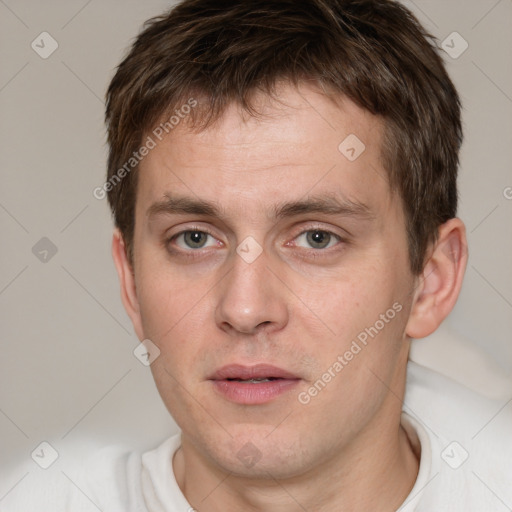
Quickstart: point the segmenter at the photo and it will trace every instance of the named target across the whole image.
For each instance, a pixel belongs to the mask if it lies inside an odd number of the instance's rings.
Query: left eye
[[[296,239],[299,243],[297,244],[303,247],[307,244],[306,247],[308,246],[315,249],[324,249],[332,247],[335,243],[339,241],[339,237],[329,232],[321,230],[309,230],[311,231],[306,231],[298,236]]]
[[[207,233],[202,231],[193,230],[191,231],[185,231],[177,235],[174,239],[177,246],[183,249],[200,249],[211,246],[215,245],[215,240],[212,236]]]

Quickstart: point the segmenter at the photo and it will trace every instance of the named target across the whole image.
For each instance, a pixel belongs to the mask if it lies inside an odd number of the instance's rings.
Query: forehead
[[[277,100],[261,93],[253,98],[253,104],[258,116],[249,115],[235,104],[230,105],[218,120],[204,129],[192,129],[185,119],[161,139],[140,164],[139,175],[138,205],[161,200],[170,192],[211,200],[228,208],[230,204],[242,206],[248,211],[253,204],[260,208],[273,199],[281,203],[286,196],[296,201],[308,195],[339,194],[346,199],[373,203],[385,200],[389,195],[387,175],[382,165],[381,150],[384,126],[383,120],[360,108],[348,99],[339,98],[335,101],[311,85],[299,88],[282,84],[276,92]]]

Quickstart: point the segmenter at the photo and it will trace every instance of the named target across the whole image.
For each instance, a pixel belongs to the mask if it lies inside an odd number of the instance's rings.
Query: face
[[[414,281],[409,269],[405,224],[400,200],[390,190],[381,160],[382,121],[345,100],[336,104],[312,88],[282,86],[279,103],[260,97],[261,118],[248,117],[233,105],[215,125],[197,133],[180,124],[140,162],[134,241],[135,305],[130,313],[140,339],[150,339],[161,351],[151,367],[160,395],[183,432],[183,444],[212,465],[241,475],[271,475],[281,478],[305,473],[354,445],[369,431],[380,432],[390,415],[400,413],[400,405],[390,403],[389,390],[404,377],[409,342],[405,333]]]

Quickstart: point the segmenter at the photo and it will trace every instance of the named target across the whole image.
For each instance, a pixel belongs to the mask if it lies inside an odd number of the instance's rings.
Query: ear
[[[140,341],[144,339],[140,311],[135,282],[134,271],[132,265],[128,259],[125,244],[122,235],[118,229],[115,229],[112,241],[112,254],[119,278],[121,290],[121,298],[126,311],[132,322],[135,331]]]
[[[406,328],[406,334],[412,338],[422,338],[434,332],[451,311],[455,304],[461,288],[467,262],[467,242],[464,223],[459,218],[453,218],[440,226],[437,241],[431,249],[431,254],[424,267],[422,274],[418,278],[410,315]]]

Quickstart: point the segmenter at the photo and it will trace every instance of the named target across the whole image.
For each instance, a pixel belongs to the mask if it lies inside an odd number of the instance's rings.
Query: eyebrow
[[[305,200],[281,204],[275,207],[275,218],[284,218],[306,214],[314,213],[331,215],[360,217],[370,219],[374,217],[372,210],[365,204],[359,201],[354,201],[347,198],[340,198],[330,195],[329,196],[311,197]]]
[[[371,219],[376,216],[367,205],[359,201],[354,201],[347,198],[339,198],[332,195],[325,196],[311,196],[303,200],[276,204],[273,208],[273,215],[276,220],[301,215],[314,213],[319,214],[358,217],[365,219]],[[147,216],[152,217],[159,214],[187,214],[221,218],[225,217],[224,210],[216,203],[188,197],[174,196],[170,194],[165,194],[165,200],[154,203],[147,209]]]

